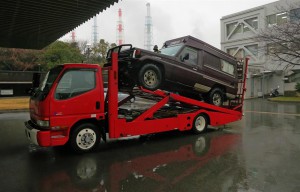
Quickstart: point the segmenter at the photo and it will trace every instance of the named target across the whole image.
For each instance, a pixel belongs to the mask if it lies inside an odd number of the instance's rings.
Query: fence
[[[31,88],[32,86],[32,78],[34,73],[37,73],[37,71],[0,71],[0,96],[26,96],[27,94],[27,90]],[[42,73],[42,77],[44,73]]]

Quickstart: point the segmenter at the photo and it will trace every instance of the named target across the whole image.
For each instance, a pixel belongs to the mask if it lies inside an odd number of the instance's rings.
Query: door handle
[[[197,68],[193,68],[195,67],[191,68],[195,71],[197,71]]]
[[[98,100],[96,103],[96,108],[97,110],[100,109],[100,102]]]

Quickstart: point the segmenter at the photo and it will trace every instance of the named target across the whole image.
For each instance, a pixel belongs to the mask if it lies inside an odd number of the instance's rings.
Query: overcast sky
[[[135,47],[144,48],[144,30],[146,11],[146,2],[150,3],[153,26],[153,43],[161,47],[164,41],[182,36],[191,35],[204,41],[220,49],[220,19],[224,16],[255,7],[277,1],[275,0],[123,0],[100,13],[97,17],[98,33],[98,39],[104,39],[111,43],[116,43],[116,28],[118,17],[118,9],[121,8],[123,12],[123,18],[125,43],[131,43]],[[75,29],[76,35],[76,40],[86,40],[91,44],[92,34],[93,18]],[[60,39],[68,41],[71,40],[71,34],[69,33]]]

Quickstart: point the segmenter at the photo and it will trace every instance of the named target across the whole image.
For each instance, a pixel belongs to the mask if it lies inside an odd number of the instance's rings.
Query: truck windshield
[[[42,100],[46,97],[49,92],[51,87],[53,84],[55,80],[58,76],[62,70],[63,68],[63,66],[58,66],[53,68],[52,68],[46,75],[44,79],[36,91],[34,97],[38,98]]]
[[[183,45],[184,44],[179,44],[175,45],[166,47],[163,47],[160,51],[161,54],[172,56],[175,56],[180,49]]]

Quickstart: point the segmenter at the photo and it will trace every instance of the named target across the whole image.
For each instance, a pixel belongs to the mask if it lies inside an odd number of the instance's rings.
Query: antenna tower
[[[116,44],[119,45],[123,44],[124,42],[124,38],[123,33],[124,31],[122,17],[122,9],[119,9],[118,12],[118,18],[116,31],[117,33]]]
[[[144,44],[144,48],[147,50],[151,50],[151,49],[153,45],[153,40],[152,23],[152,19],[150,11],[150,3],[148,3],[146,4],[147,8],[147,16],[145,18],[145,31]]]
[[[93,29],[92,32],[93,30],[92,35],[92,40],[94,47],[98,42],[98,36],[97,27],[98,29],[97,22],[97,16],[94,17],[94,22],[92,28]]]

